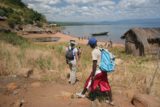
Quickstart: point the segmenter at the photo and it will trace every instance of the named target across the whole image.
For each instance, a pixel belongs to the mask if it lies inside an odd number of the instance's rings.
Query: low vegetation
[[[41,80],[48,81],[55,81],[59,82],[66,81],[67,75],[69,72],[68,66],[65,61],[65,48],[67,45],[67,43],[48,44],[49,45],[39,44],[34,44],[31,42],[19,36],[18,36],[14,33],[0,33],[0,75],[10,75],[14,74],[16,75],[19,69],[22,68],[31,68],[36,69],[36,72],[43,73],[47,74],[41,78]],[[109,80],[111,84],[113,91],[113,93],[118,92],[122,92],[126,95],[130,96],[130,93],[134,91],[143,93],[147,93],[148,88],[150,88],[151,89],[150,94],[154,95],[158,97],[160,96],[160,83],[158,79],[160,78],[160,74],[159,71],[156,75],[156,77],[152,86],[151,88],[150,83],[153,77],[153,75],[158,65],[158,61],[157,56],[135,57],[130,55],[126,55],[124,51],[124,48],[118,48],[114,47],[110,51],[115,54],[117,60],[121,60],[120,61],[116,67],[116,70],[112,73],[109,74]],[[77,76],[80,81],[79,84],[79,88],[82,88],[86,79],[91,71],[92,63],[90,53],[91,55],[91,50],[88,46],[84,45],[80,45],[82,50],[82,54],[81,58],[78,63],[78,69]]]
[[[1,4],[0,5],[0,16],[5,17],[7,18],[7,22],[10,27],[13,28],[17,25],[32,24],[37,24],[38,26],[42,26],[42,24],[46,22],[46,21],[45,17],[41,14],[37,12],[32,9],[30,9],[20,0],[0,0]]]
[[[116,71],[112,74],[110,75],[110,79],[113,87],[116,91],[117,87],[121,87],[122,91],[127,91],[126,95],[127,94],[131,94],[130,92],[134,91],[135,92],[147,93],[148,94],[155,95],[158,97],[160,94],[160,92],[157,90],[160,90],[160,83],[158,79],[160,76],[160,72],[156,72],[157,68],[158,69],[160,70],[159,65],[160,60],[158,57],[158,55],[150,55],[143,57],[136,57],[132,55],[126,55],[123,48],[113,48],[111,51],[116,55],[116,59],[120,59],[123,61],[122,63],[117,65],[116,67]],[[153,84],[151,84],[151,81],[154,80]],[[155,79],[154,77],[155,71],[156,73]],[[149,90],[150,92],[147,91]]]
[[[30,45],[29,41],[20,36],[17,36],[16,33],[10,33],[12,32],[6,33],[2,33],[4,32],[0,33],[0,40],[3,41],[4,41],[15,46],[26,47],[28,47]]]
[[[62,59],[64,60],[62,55],[57,55],[62,51],[56,51],[59,50],[59,47],[47,46],[41,45],[37,45],[33,44],[29,41],[25,39],[20,36],[18,36],[14,33],[0,33],[0,64],[1,70],[0,74],[3,75],[15,74],[18,69],[21,68],[32,68],[34,67],[40,70],[40,71],[49,70],[59,70],[59,68],[58,67],[62,64],[57,60]],[[59,57],[55,57],[56,55]]]

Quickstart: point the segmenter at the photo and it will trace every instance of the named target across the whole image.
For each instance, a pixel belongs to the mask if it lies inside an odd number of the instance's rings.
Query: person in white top
[[[73,56],[74,56],[73,59],[68,59],[66,58],[68,66],[69,64],[70,72],[69,83],[73,84],[72,85],[76,83],[76,78],[77,66],[78,56],[77,55],[78,49],[75,47],[76,43],[75,41],[71,40],[69,44],[69,46],[66,50],[67,53],[68,50],[72,50]]]
[[[107,73],[102,71],[102,70],[99,69],[99,66],[101,58],[101,52],[99,48],[98,46],[97,48],[97,40],[94,38],[90,38],[88,42],[88,43],[92,49],[93,49],[91,54],[92,56],[93,65],[92,66],[92,71],[90,75],[85,84],[83,91],[80,93],[76,93],[77,96],[81,98],[84,98],[85,97],[85,93],[86,93],[88,89],[91,93],[94,93],[98,88],[100,92],[105,93],[108,95],[106,96],[107,98],[106,102],[112,105],[114,105],[113,100],[112,102],[112,97],[111,88],[108,81]]]

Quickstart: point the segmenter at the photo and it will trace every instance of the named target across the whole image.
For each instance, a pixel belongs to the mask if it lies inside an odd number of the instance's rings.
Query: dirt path
[[[7,79],[1,78],[0,81],[0,107],[111,107],[111,106],[103,102],[103,103],[96,100],[97,101],[91,102],[88,98],[80,99],[75,96],[75,93],[79,91],[79,83],[73,86],[69,84],[66,82],[61,83],[51,82],[42,82],[34,80],[30,80],[22,78]],[[113,107],[133,107],[130,103],[129,99],[126,97],[115,93],[113,95],[115,102],[116,106]]]
[[[75,87],[68,84],[60,83],[59,84],[54,82],[45,82],[45,83],[37,81],[31,81],[23,80],[20,82],[16,81],[9,81],[8,83],[4,83],[4,81],[1,81],[2,85],[1,83],[0,90],[1,88],[0,95],[0,107],[21,107],[18,105],[22,105],[22,107],[76,107],[82,107],[80,106],[89,107],[90,105],[90,101],[87,99],[82,99],[74,98]],[[20,104],[21,103],[23,104]]]
[[[64,85],[60,84],[53,83],[49,84],[43,84],[43,86],[39,87],[34,87],[30,88],[25,92],[27,93],[23,93],[24,98],[26,102],[25,104],[24,102],[24,107],[55,107],[79,107],[83,105],[85,107],[89,107],[90,103],[90,101],[86,99],[74,99],[73,92],[71,92],[75,89],[72,86],[63,84]]]

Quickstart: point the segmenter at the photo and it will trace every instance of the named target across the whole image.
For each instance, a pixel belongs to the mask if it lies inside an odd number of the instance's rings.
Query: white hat
[[[75,40],[70,40],[70,44],[72,44],[76,45],[77,44]]]

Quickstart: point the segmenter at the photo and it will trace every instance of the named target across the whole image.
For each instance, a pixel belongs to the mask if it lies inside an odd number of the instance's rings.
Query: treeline
[[[37,12],[32,9],[29,9],[26,4],[25,4],[20,0],[0,0],[0,16],[5,17],[6,17],[6,19],[8,23],[8,25],[12,28],[13,28],[17,25],[32,24],[37,24],[37,26],[42,26],[42,24],[46,22],[46,20],[45,16],[44,16],[41,14]]]

